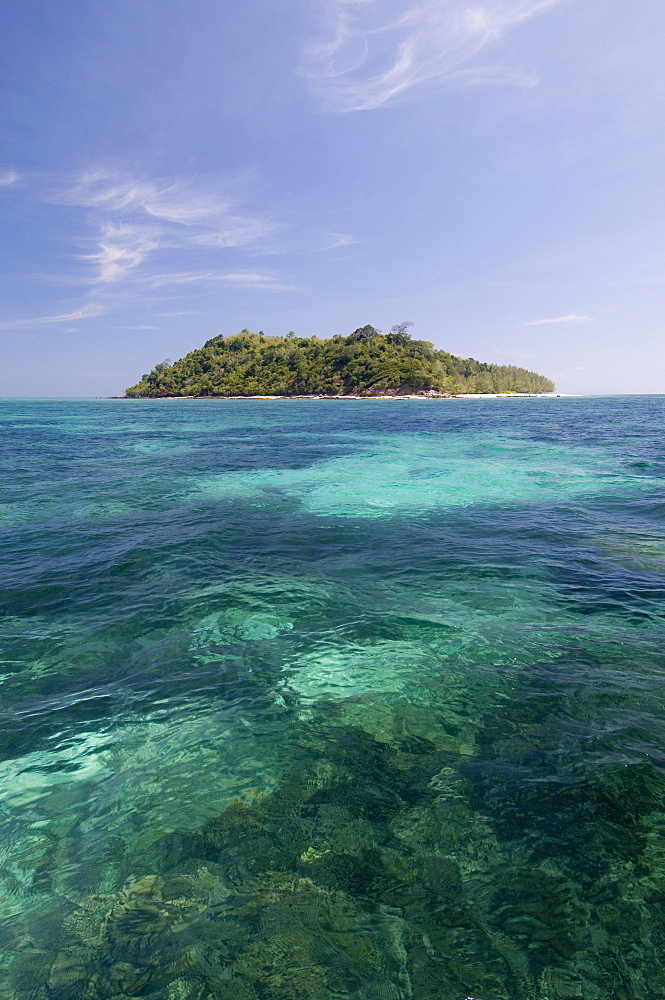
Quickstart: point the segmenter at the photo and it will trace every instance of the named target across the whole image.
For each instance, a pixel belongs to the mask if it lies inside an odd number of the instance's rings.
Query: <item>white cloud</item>
[[[104,307],[97,303],[89,303],[81,308],[65,314],[51,315],[36,317],[10,321],[0,322],[0,329],[13,329],[69,322],[97,317],[104,312]]]
[[[230,273],[219,276],[221,281],[241,287],[262,288],[280,290],[287,287],[282,285],[273,276],[254,273],[241,273]]]
[[[102,228],[102,233],[98,242],[98,249],[95,253],[84,255],[84,259],[92,261],[97,264],[98,270],[96,280],[103,283],[114,283],[143,262],[149,253],[163,245],[160,235],[125,224],[116,225],[107,223]]]
[[[0,187],[8,187],[16,184],[21,180],[21,176],[14,170],[7,170],[3,171],[0,171]]]
[[[540,319],[526,323],[525,326],[535,326],[555,324],[583,324],[592,321],[592,317],[587,315],[582,315],[570,314],[559,317]]]
[[[96,265],[95,282],[116,283],[140,266],[155,252],[169,248],[195,252],[201,248],[255,248],[276,227],[268,221],[255,215],[241,213],[229,198],[220,197],[196,190],[191,182],[175,181],[159,183],[153,180],[141,180],[100,168],[83,173],[74,185],[54,198],[58,203],[89,209],[98,231],[96,251],[82,257]]]
[[[161,273],[154,274],[149,280],[150,289],[154,289],[170,285],[186,285],[219,280],[219,276],[213,272],[206,271],[204,272],[183,272]]]
[[[104,209],[112,213],[125,215],[135,212],[141,212],[158,219],[189,225],[217,216],[228,211],[228,201],[199,194],[188,185],[180,181],[158,183],[123,176],[100,167],[83,173],[62,200],[74,204]]]
[[[316,249],[320,251],[325,251],[343,248],[357,243],[357,239],[352,235],[340,233],[327,233],[328,242],[324,245]]]
[[[199,283],[206,283],[221,282],[242,287],[261,288],[277,290],[284,290],[288,287],[281,284],[277,278],[268,274],[241,272],[221,273],[206,271],[208,272],[187,272],[159,274],[154,276],[150,282],[150,288],[156,288],[171,285],[185,285]]]
[[[191,237],[191,243],[195,245],[221,249],[236,247],[244,247],[256,245],[274,230],[274,226],[270,223],[260,219],[253,219],[229,215],[223,220],[223,224],[218,228],[207,228]]]
[[[532,85],[534,79],[503,66],[483,65],[477,58],[514,28],[541,12],[566,0],[482,0],[473,4],[465,0],[425,0],[405,5],[404,0],[333,0],[328,8],[329,40],[311,47],[307,55],[306,72],[329,108],[340,111],[353,111],[374,109],[417,87],[446,84],[513,83]]]

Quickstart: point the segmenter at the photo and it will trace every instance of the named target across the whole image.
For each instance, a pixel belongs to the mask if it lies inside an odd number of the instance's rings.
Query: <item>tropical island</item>
[[[370,397],[375,396],[420,395],[448,396],[457,394],[504,393],[546,393],[554,391],[554,383],[544,376],[513,365],[504,366],[461,358],[434,347],[429,341],[413,340],[408,332],[409,323],[399,323],[386,335],[367,324],[346,337],[338,335],[328,339],[296,336],[292,331],[285,337],[272,337],[245,329],[236,335],[214,337],[173,364],[169,359],[159,363],[136,384],[126,389],[126,397],[159,397],[342,396]]]

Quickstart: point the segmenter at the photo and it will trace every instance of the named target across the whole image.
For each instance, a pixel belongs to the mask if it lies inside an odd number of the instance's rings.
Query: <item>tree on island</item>
[[[218,335],[174,363],[167,358],[126,391],[129,397],[191,396],[316,395],[452,394],[463,392],[553,392],[554,384],[543,376],[518,367],[494,365],[457,357],[434,347],[429,341],[413,340],[408,331],[412,324],[405,321],[394,325],[387,336],[368,323],[346,337],[336,335],[329,339],[297,337],[293,330],[285,337],[268,337],[262,332],[255,334],[246,328],[233,336]]]
[[[365,340],[370,340],[379,335],[381,331],[375,329],[372,325],[367,325],[357,329],[346,339],[350,342],[353,342]]]
[[[407,331],[409,327],[413,326],[413,323],[409,321],[403,321],[403,322],[393,325],[387,339],[392,343],[405,345],[404,344],[408,343],[411,339],[410,335]]]

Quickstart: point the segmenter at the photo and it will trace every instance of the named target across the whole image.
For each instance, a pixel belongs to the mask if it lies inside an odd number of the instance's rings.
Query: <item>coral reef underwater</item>
[[[524,701],[507,701],[478,720],[475,753],[462,752],[452,736],[453,712],[371,695],[293,712],[285,754],[289,765],[273,790],[236,798],[199,829],[173,831],[132,856],[130,873],[120,848],[109,861],[120,887],[68,902],[56,940],[40,941],[40,926],[27,927],[11,967],[13,989],[0,988],[2,1000],[126,1000],[134,997],[176,1000],[452,1000],[476,997],[486,1000],[639,1000],[665,995],[663,901],[665,892],[663,782],[649,766],[612,767],[576,784],[563,784],[544,762],[539,782],[518,780],[522,763],[532,768],[547,734],[547,716]]]

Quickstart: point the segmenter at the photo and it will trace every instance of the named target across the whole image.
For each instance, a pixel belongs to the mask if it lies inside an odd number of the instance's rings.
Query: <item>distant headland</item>
[[[245,330],[230,336],[218,335],[174,363],[166,359],[126,390],[126,398],[199,397],[306,397],[357,398],[413,396],[436,397],[469,394],[554,393],[554,383],[546,377],[516,366],[504,366],[464,359],[435,348],[430,342],[412,339],[407,330],[411,324],[399,323],[385,336],[370,325],[359,328],[348,337],[336,336],[329,339],[296,336],[292,331],[287,337],[271,337]]]

